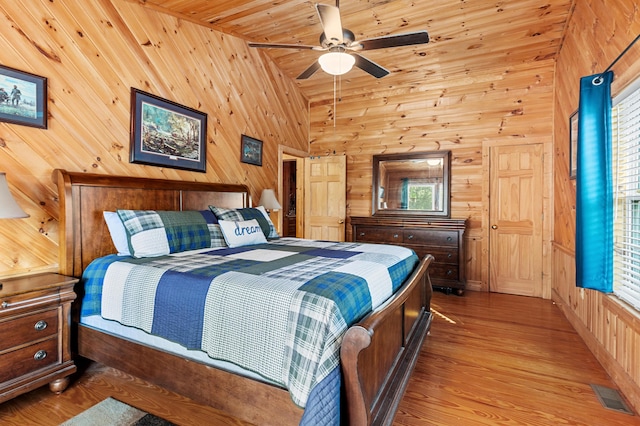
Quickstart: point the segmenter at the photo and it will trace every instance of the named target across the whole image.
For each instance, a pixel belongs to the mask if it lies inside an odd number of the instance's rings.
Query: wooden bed
[[[346,402],[341,407],[350,425],[391,424],[432,319],[429,305],[432,291],[427,271],[433,257],[427,254],[396,295],[347,331],[341,347],[341,363]],[[80,278],[84,269],[93,259],[115,252],[102,212],[120,209],[179,210],[206,209],[208,205],[236,208],[250,206],[252,200],[245,185],[191,182],[99,175],[55,170],[52,177],[58,188],[60,208],[60,273]],[[303,411],[293,403],[287,390],[212,367],[83,326],[74,314],[74,336],[78,355],[118,369],[255,424],[299,424]],[[76,289],[78,302],[82,297],[82,289]]]

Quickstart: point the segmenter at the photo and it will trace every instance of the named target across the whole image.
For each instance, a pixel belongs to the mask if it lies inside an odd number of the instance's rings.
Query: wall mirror
[[[372,211],[373,215],[416,215],[450,217],[450,151],[428,151],[430,152],[375,155],[373,157],[373,190]]]

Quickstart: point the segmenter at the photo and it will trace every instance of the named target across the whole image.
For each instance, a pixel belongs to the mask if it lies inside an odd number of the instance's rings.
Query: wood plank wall
[[[640,314],[614,297],[590,290],[583,290],[575,288],[575,212],[576,194],[575,181],[568,178],[569,135],[568,124],[569,115],[578,108],[580,77],[596,74],[605,70],[612,62],[640,32],[640,11],[635,0],[621,0],[613,3],[603,0],[575,1],[575,7],[567,27],[565,39],[557,61],[556,85],[554,106],[554,217],[553,284],[553,297],[605,368],[616,382],[636,411],[640,410]],[[631,81],[640,76],[640,44],[633,47],[613,69],[615,77],[611,92],[614,96]]]
[[[0,3],[0,64],[46,77],[49,90],[49,124],[46,130],[0,122],[0,171],[4,171],[15,198],[31,218],[0,221],[0,277],[44,270],[58,270],[58,204],[50,173],[56,167],[75,171],[148,177],[248,184],[256,201],[264,187],[277,188],[277,166],[278,144],[306,152],[308,145],[308,103],[291,80],[285,77],[255,49],[249,49],[243,40],[143,7],[136,1],[114,0],[31,0],[27,2],[7,1]],[[129,163],[130,91],[132,86],[208,114],[206,174]],[[264,141],[263,167],[240,163],[240,134],[246,134]]]
[[[333,101],[310,101],[310,147],[312,155],[347,155],[347,216],[367,216],[371,214],[372,158],[373,154],[439,150],[452,150],[451,218],[468,218],[469,228],[465,239],[467,288],[488,291],[488,179],[489,169],[486,164],[489,146],[542,143],[549,158],[551,151],[553,88],[555,62],[551,59],[540,59],[506,65],[503,61],[493,61],[491,68],[459,70],[425,77],[421,82],[407,87],[397,87],[390,81],[388,85],[379,84],[372,79],[372,91],[351,93],[347,81],[343,81],[341,99],[335,108],[335,124]],[[544,189],[545,205],[550,218],[551,182],[549,166]],[[551,228],[545,228],[545,245],[550,248]],[[549,249],[545,249],[545,258],[550,260]],[[550,295],[550,280],[546,280],[548,289]]]

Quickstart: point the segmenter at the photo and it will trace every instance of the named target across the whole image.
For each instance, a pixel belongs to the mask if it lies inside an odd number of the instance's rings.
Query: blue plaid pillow
[[[275,228],[266,211],[262,206],[255,208],[241,208],[237,209],[223,208],[213,206],[209,206],[210,209],[217,218],[218,220],[241,221],[256,219],[258,222],[264,234],[267,239],[277,239],[279,236]]]
[[[224,247],[226,244],[216,217],[208,210],[200,211],[164,211],[142,210],[116,210],[125,228],[131,254],[135,257],[149,257],[160,256],[190,250],[214,247]]]

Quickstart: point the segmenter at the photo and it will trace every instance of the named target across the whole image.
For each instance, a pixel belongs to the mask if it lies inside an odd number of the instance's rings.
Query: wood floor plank
[[[395,419],[394,426],[409,425],[459,426],[474,425],[511,425],[640,426],[640,418],[603,408],[590,387],[591,383],[615,388],[614,384],[557,307],[549,300],[490,293],[466,292],[462,297],[435,292],[433,301],[434,321]],[[110,396],[181,425],[248,425],[225,414],[113,369],[96,364],[88,364],[62,395],[52,395],[46,386],[0,405],[0,425],[56,425]]]

